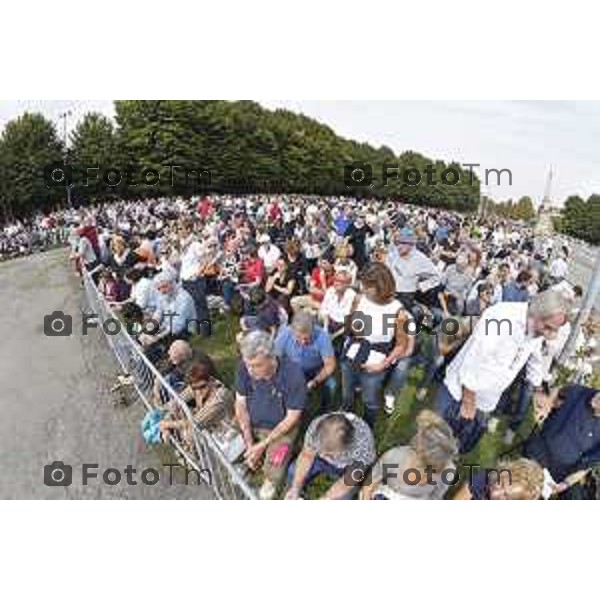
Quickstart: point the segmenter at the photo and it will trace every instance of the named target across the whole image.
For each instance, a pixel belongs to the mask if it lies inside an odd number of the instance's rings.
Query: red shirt
[[[270,206],[269,213],[269,218],[272,222],[273,221],[277,220],[281,215],[281,211],[278,204],[276,203],[275,203]]]
[[[259,257],[252,259],[248,259],[243,263],[242,267],[241,282],[248,284],[260,282],[263,280],[265,271],[263,262]]]
[[[320,303],[323,299],[325,294],[325,290],[333,284],[334,272],[327,273],[318,267],[315,267],[311,274],[310,286],[313,291],[311,291],[311,297]],[[314,291],[314,288],[319,288],[319,291]]]
[[[213,211],[213,206],[209,198],[205,197],[198,204],[197,210],[200,216],[205,220]]]

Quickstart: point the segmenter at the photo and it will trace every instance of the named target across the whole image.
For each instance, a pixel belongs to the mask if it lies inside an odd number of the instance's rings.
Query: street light
[[[65,165],[68,159],[68,146],[67,125],[67,121],[68,117],[72,116],[72,111],[69,109],[59,115],[59,116],[63,121],[63,132],[64,154]],[[71,197],[71,186],[67,178],[65,183],[66,187],[67,201],[68,208],[72,208]]]

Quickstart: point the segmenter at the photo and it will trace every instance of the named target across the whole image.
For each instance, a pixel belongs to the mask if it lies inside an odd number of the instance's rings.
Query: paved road
[[[162,465],[163,453],[146,449],[139,435],[139,424],[143,411],[139,403],[128,407],[114,407],[109,390],[118,369],[99,331],[83,337],[76,332],[70,337],[46,337],[43,333],[43,317],[56,309],[79,316],[84,297],[77,279],[70,271],[65,252],[60,250],[0,264],[0,441],[0,498],[97,499],[188,499],[213,497],[210,489],[204,486],[184,485],[181,469],[173,469],[173,485],[169,484],[169,469]],[[87,487],[81,484],[82,463],[99,463],[100,476],[106,468],[117,468],[123,473],[128,464],[138,471],[132,477],[139,482],[137,486],[126,485],[124,474],[121,483],[112,487],[94,479]],[[69,487],[46,487],[43,482],[43,466],[58,459],[73,466],[73,484]],[[150,468],[158,469],[161,480],[154,486],[141,484],[141,471]]]
[[[569,279],[572,283],[580,285],[585,291],[589,285],[597,258],[600,252],[600,248],[586,245],[582,243],[573,240],[569,242],[572,251],[572,255],[569,261]],[[596,299],[595,306],[596,311],[600,312],[600,296]]]

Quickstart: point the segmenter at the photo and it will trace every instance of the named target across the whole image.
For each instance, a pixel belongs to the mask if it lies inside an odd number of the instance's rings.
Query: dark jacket
[[[567,387],[563,403],[552,411],[542,425],[539,431],[535,433],[525,442],[524,451],[525,456],[536,460],[549,471],[555,481],[560,482],[568,475],[582,469],[586,469],[600,463],[600,417],[595,417],[590,404],[591,400],[600,390],[578,385]]]

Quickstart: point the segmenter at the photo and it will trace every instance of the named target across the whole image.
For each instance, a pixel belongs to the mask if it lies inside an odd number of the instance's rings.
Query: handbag
[[[161,443],[161,438],[160,423],[165,415],[165,411],[158,409],[153,409],[147,412],[142,420],[141,425],[142,437],[148,446],[152,446]]]

